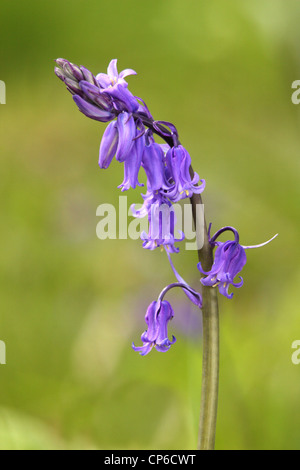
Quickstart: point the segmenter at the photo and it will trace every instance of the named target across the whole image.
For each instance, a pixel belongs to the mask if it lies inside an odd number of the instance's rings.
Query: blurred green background
[[[139,344],[144,325],[145,308],[174,277],[163,254],[142,249],[140,240],[98,240],[96,236],[96,207],[102,203],[118,204],[119,190],[115,189],[122,180],[122,165],[115,163],[106,172],[98,169],[98,147],[105,126],[80,114],[67,91],[53,73],[54,59],[62,56],[95,72],[105,72],[111,58],[118,58],[119,69],[134,68],[139,75],[128,79],[131,92],[144,98],[155,118],[176,123],[182,143],[189,149],[195,170],[208,182],[204,196],[207,217],[215,230],[227,224],[237,227],[244,245],[261,243],[279,231],[279,237],[267,247],[248,252],[248,263],[243,272],[245,286],[235,292],[233,300],[220,299],[221,327],[220,399],[216,447],[220,449],[300,449],[300,366],[291,364],[292,342],[300,338],[299,303],[299,182],[300,108],[291,103],[291,82],[300,79],[300,3],[296,0],[154,0],[150,3],[134,1],[64,0],[16,2],[1,0],[0,77],[7,85],[7,104],[0,107],[1,188],[0,337],[7,346],[7,364],[0,366],[0,449],[192,449],[196,447],[201,383],[201,333],[191,334],[186,330],[189,305],[181,293],[170,294],[176,317],[169,331],[177,336],[177,342],[166,355],[154,351],[144,359],[130,349],[132,340]],[[182,251],[173,261],[189,283],[200,286],[195,253]],[[128,204],[140,201],[139,190],[128,193]]]

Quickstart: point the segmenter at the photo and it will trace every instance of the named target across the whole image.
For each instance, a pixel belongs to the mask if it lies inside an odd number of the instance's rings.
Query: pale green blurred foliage
[[[230,301],[220,298],[221,326],[221,370],[217,449],[298,449],[300,445],[300,368],[291,363],[291,343],[300,337],[299,310],[299,184],[300,108],[291,103],[291,83],[300,77],[300,4],[295,0],[214,0],[153,0],[150,4],[131,0],[110,2],[86,0],[40,2],[29,0],[15,4],[7,0],[1,2],[1,78],[7,85],[7,104],[0,107],[1,177],[0,337],[7,345],[7,365],[1,366],[0,439],[1,449],[106,448],[193,449],[196,444],[201,382],[201,340],[193,341],[170,326],[178,341],[166,355],[154,351],[143,359],[131,350],[131,341],[139,342],[146,307],[173,277],[164,254],[142,250],[140,241],[123,240],[99,241],[96,237],[96,207],[103,202],[117,204],[123,167],[115,162],[107,171],[100,171],[97,166],[99,142],[105,126],[81,116],[67,91],[53,73],[53,59],[61,56],[89,68],[95,73],[105,70],[110,59],[118,57],[120,69],[131,67],[138,71],[138,76],[129,78],[131,92],[144,98],[156,119],[170,120],[178,126],[181,141],[191,153],[194,168],[207,183],[204,198],[207,217],[215,230],[224,225],[234,225],[240,232],[242,245],[261,243],[279,231],[279,237],[264,249],[248,251],[248,263],[243,272],[245,284]],[[199,280],[195,252],[182,252],[174,261],[187,280],[197,287]],[[184,315],[182,294],[170,295],[176,315]],[[139,190],[128,194],[129,203],[140,202]]]

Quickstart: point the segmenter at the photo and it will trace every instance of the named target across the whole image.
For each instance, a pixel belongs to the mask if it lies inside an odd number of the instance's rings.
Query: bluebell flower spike
[[[137,74],[133,69],[125,69],[119,73],[116,59],[111,60],[105,73],[95,75],[85,67],[76,65],[65,59],[56,59],[55,74],[64,83],[81,113],[94,120],[108,123],[101,141],[99,153],[99,167],[107,170],[115,156],[117,161],[124,164],[124,180],[118,187],[123,191],[143,185],[139,182],[139,172],[142,167],[147,177],[146,194],[142,194],[144,202],[140,210],[136,210],[135,205],[130,207],[135,218],[148,217],[149,231],[141,234],[142,245],[145,249],[153,250],[159,247],[166,251],[172,271],[178,282],[169,285],[161,293],[157,301],[151,303],[145,317],[148,328],[142,335],[143,346],[132,347],[143,355],[148,354],[153,347],[161,352],[166,352],[177,339],[168,339],[167,327],[174,314],[171,305],[163,299],[167,292],[174,287],[180,287],[186,295],[198,308],[202,308],[202,296],[188,285],[176,270],[170,254],[179,252],[179,247],[175,244],[185,239],[183,231],[175,235],[176,220],[173,204],[183,199],[193,198],[205,190],[205,180],[191,170],[191,158],[186,148],[181,145],[176,127],[171,122],[154,120],[145,102],[140,98],[135,96],[129,91],[126,77]],[[254,246],[244,246],[239,243],[239,234],[235,228],[228,226],[224,227],[211,236],[211,223],[208,232],[210,245],[216,249],[213,265],[210,271],[204,271],[200,262],[197,269],[205,276],[200,280],[203,286],[218,287],[221,294],[228,298],[232,298],[233,294],[228,292],[231,285],[238,288],[243,285],[243,277],[236,278],[242,270],[247,260],[245,250],[263,246],[275,238]],[[234,240],[223,242],[218,241],[219,236],[230,230],[234,236]],[[155,142],[154,135],[159,135],[166,143],[161,145]]]

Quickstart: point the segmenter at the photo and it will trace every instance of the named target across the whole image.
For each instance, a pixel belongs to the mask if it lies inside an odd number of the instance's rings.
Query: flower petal
[[[107,73],[112,80],[114,81],[118,79],[117,61],[117,59],[112,59],[109,64],[107,69]]]
[[[126,77],[126,76],[133,75],[137,75],[137,72],[132,69],[127,68],[129,69],[124,69],[124,70],[120,72],[119,77],[119,78],[123,78],[122,79]]]
[[[136,127],[135,122],[133,117],[126,112],[123,112],[118,115],[117,121],[117,125],[119,134],[119,141],[117,150],[116,155],[116,159],[121,162],[124,162],[131,150],[134,143],[134,139],[136,134]]]
[[[114,100],[117,100],[117,104],[115,101],[115,105],[118,105],[119,110],[123,110],[132,113],[136,111],[139,107],[138,101],[136,99],[129,90],[119,83],[117,83],[117,84],[111,87],[109,87],[104,91],[114,98]],[[118,104],[119,101],[119,106]]]
[[[111,80],[108,75],[103,73],[100,73],[96,75],[97,84],[98,83],[100,87],[104,89],[110,86],[111,86]]]
[[[149,343],[139,347],[135,346],[133,342],[132,344],[132,348],[133,350],[138,352],[143,356],[148,354],[151,350],[153,348],[153,344]]]
[[[137,186],[143,186],[143,184],[139,183],[138,179],[138,175],[141,165],[142,157],[144,146],[144,136],[142,136],[134,141],[131,149],[125,160],[124,165],[124,178],[123,182],[118,186],[124,191],[133,188],[133,189]]]
[[[149,190],[154,191],[162,189],[170,189],[166,179],[165,173],[164,158],[164,154],[162,149],[159,144],[153,143],[148,144],[150,145],[145,145],[142,160],[142,165],[144,169],[147,176],[147,183]]]
[[[113,122],[109,123],[104,133],[100,144],[99,159],[99,164],[100,168],[107,169],[110,164],[116,152],[118,144],[118,133],[117,124],[114,120]]]

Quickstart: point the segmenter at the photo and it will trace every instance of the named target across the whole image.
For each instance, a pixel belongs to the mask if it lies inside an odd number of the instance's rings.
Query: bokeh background
[[[132,339],[139,345],[146,307],[174,277],[163,253],[143,251],[140,240],[99,240],[96,236],[96,207],[103,202],[117,205],[123,166],[115,163],[105,172],[98,168],[98,147],[105,125],[91,120],[79,113],[68,92],[53,73],[54,59],[62,56],[95,72],[104,72],[111,58],[119,59],[119,69],[134,68],[139,76],[129,78],[130,90],[146,101],[156,119],[169,120],[177,124],[181,140],[191,153],[194,168],[207,183],[204,198],[207,217],[215,229],[230,224],[239,229],[243,245],[261,243],[279,231],[279,237],[267,247],[248,252],[248,263],[243,272],[245,286],[236,292],[232,301],[220,299],[221,327],[220,399],[216,447],[220,449],[300,449],[300,367],[291,363],[292,342],[300,338],[299,301],[299,184],[300,108],[291,103],[291,83],[300,78],[300,6],[298,0],[154,0],[150,3],[134,1],[62,0],[16,2],[1,0],[0,77],[7,85],[7,104],[0,107],[1,184],[0,337],[7,346],[7,364],[0,366],[0,449],[194,449],[196,445],[201,387],[201,326],[198,317],[180,292],[169,294],[176,316],[169,331],[177,336],[177,342],[166,355],[154,352],[143,358],[131,350]],[[173,259],[178,269],[194,287],[200,286],[195,253],[183,251]],[[140,201],[140,190],[128,193],[128,204]]]

